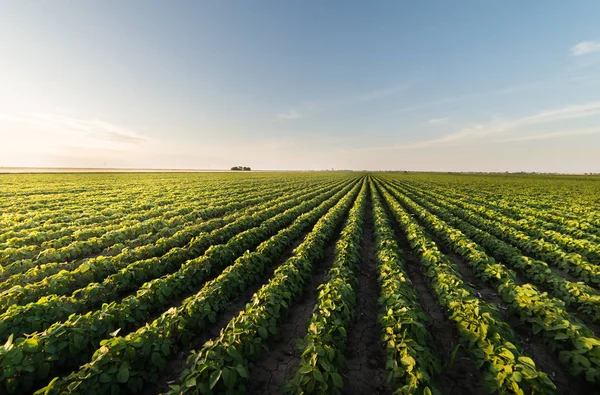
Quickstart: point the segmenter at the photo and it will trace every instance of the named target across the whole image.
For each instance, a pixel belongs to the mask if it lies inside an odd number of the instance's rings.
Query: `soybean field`
[[[320,172],[235,172],[227,173],[164,173],[0,174],[0,394],[508,394],[600,394],[600,177],[555,175]]]

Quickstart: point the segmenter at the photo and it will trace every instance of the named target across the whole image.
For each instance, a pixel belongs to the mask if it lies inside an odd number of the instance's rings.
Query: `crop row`
[[[395,233],[377,190],[372,186],[371,191],[375,228],[378,274],[381,291],[379,302],[381,313],[379,319],[385,351],[388,379],[396,393],[404,394],[421,393],[439,393],[432,381],[433,376],[441,371],[441,363],[432,348],[433,339],[426,326],[427,318],[418,300],[415,289],[404,269],[405,263],[401,256],[401,250],[397,242]]]
[[[348,206],[358,191],[358,184],[348,193],[347,188],[326,201],[310,212],[296,219],[290,227],[274,236],[274,242],[263,243],[256,252],[244,255],[214,280],[208,283],[195,295],[185,300],[179,307],[170,309],[150,324],[124,337],[117,337],[103,341],[101,347],[94,355],[91,362],[83,366],[80,371],[54,381],[46,388],[40,391],[51,394],[64,392],[93,394],[109,392],[114,389],[123,392],[136,392],[152,381],[156,381],[158,372],[162,370],[168,357],[179,347],[183,347],[207,325],[215,321],[217,312],[222,311],[233,297],[250,282],[255,281],[260,277],[259,268],[272,263],[284,248],[289,247],[294,238],[313,221],[320,220],[299,248],[295,250],[296,254],[304,250],[302,246],[322,234],[322,228],[319,224],[331,216],[332,212],[337,213]],[[311,254],[319,254],[316,248],[310,248]],[[275,273],[275,278],[285,265],[284,263]],[[237,372],[247,372],[247,365],[244,370],[238,367]],[[253,267],[258,261],[264,264]],[[261,228],[266,229],[268,225],[262,224]],[[224,265],[219,265],[218,270],[222,270]],[[312,242],[309,247],[316,247]]]
[[[497,263],[484,252],[476,243],[469,239],[457,229],[452,228],[421,207],[410,201],[407,197],[392,189],[394,196],[400,201],[435,234],[446,242],[454,251],[462,256],[467,264],[472,267],[476,275],[495,288],[512,311],[519,315],[521,320],[531,325],[533,334],[541,333],[544,338],[559,354],[560,359],[570,370],[573,375],[584,374],[589,382],[600,383],[600,340],[596,338],[591,330],[567,312],[562,301],[550,298],[529,284],[521,286],[516,284],[513,273],[509,272],[502,264]]]
[[[554,390],[555,386],[545,373],[538,370],[533,360],[517,347],[512,330],[505,322],[501,320],[497,311],[484,301],[477,297],[474,290],[468,287],[454,266],[420,226],[391,195],[389,189],[378,182],[379,190],[382,194],[395,220],[406,236],[412,248],[418,255],[424,268],[424,274],[429,279],[433,293],[436,297],[439,304],[448,310],[450,320],[454,321],[461,336],[462,343],[483,374],[484,381],[488,390],[503,393],[547,393]]]
[[[181,213],[179,208],[162,215],[153,216],[142,222],[135,222],[129,226],[122,225],[108,231],[97,230],[101,237],[93,237],[89,239],[76,240],[63,247],[40,250],[33,245],[15,249],[9,248],[3,252],[7,260],[3,268],[3,277],[17,273],[36,265],[67,261],[97,253],[110,246],[131,239],[148,232],[155,232],[165,227],[173,227],[203,218],[202,215],[207,215],[207,210],[193,210],[189,207],[183,207],[185,213]],[[216,215],[223,215],[218,210],[229,205],[239,205],[244,200],[230,200],[217,205],[213,209],[213,213],[207,217],[212,218]],[[275,196],[283,191],[274,191],[268,195]]]
[[[334,261],[318,290],[317,302],[307,328],[307,334],[301,341],[301,356],[295,376],[288,384],[288,393],[339,394],[344,383],[340,372],[347,340],[347,327],[353,317],[356,303],[355,289],[357,276],[357,269],[360,262],[365,209],[368,198],[367,192],[369,184],[364,182],[356,202],[350,211],[344,228],[336,244]]]
[[[113,326],[135,325],[145,318],[149,312],[169,302],[158,293],[159,299],[140,307],[140,299],[135,296],[128,297],[118,304],[107,304],[118,297],[121,292],[137,289],[144,281],[153,280],[141,286],[146,298],[150,297],[147,292],[155,287],[166,286],[161,279],[152,280],[175,270],[176,274],[167,276],[167,285],[171,282],[184,281],[187,275],[193,278],[194,272],[186,269],[202,262],[202,258],[192,259],[201,254],[214,244],[222,243],[231,238],[231,243],[240,248],[248,246],[239,242],[253,233],[251,228],[274,215],[278,218],[277,214],[291,207],[301,211],[297,204],[312,196],[309,194],[290,199],[274,206],[271,201],[258,209],[258,213],[241,217],[226,226],[215,229],[196,238],[184,249],[178,248],[172,249],[160,259],[154,258],[133,263],[109,277],[102,283],[94,283],[68,297],[60,297],[54,296],[42,298],[37,302],[21,307],[14,306],[0,317],[0,325],[2,336],[12,333],[17,335],[50,328],[41,335],[50,337],[59,327],[62,335],[64,327],[71,331],[76,331],[84,324],[96,325],[87,341],[92,344],[111,330]],[[102,309],[91,314],[70,316],[67,322],[51,325],[73,313],[83,312],[102,302]],[[324,197],[320,196],[308,201],[312,205]],[[102,319],[102,326],[95,321],[98,317]],[[182,263],[186,263],[179,271],[175,269]],[[333,194],[335,190],[326,192],[325,197]],[[134,317],[125,318],[127,312]],[[286,219],[292,214],[286,213]]]
[[[521,254],[518,249],[461,219],[450,211],[437,207],[407,191],[403,191],[403,193],[450,225],[455,227],[482,247],[489,253],[499,259],[534,283],[543,286],[567,304],[575,306],[580,311],[588,315],[595,321],[600,321],[600,293],[588,285],[569,281],[553,272],[545,262],[532,259]]]
[[[18,259],[31,258],[38,255],[40,251],[49,248],[58,248],[63,247],[74,241],[81,241],[100,236],[108,231],[124,227],[153,218],[167,219],[173,217],[192,213],[196,207],[206,205],[215,206],[224,205],[236,201],[240,201],[257,196],[256,189],[250,188],[242,193],[231,191],[210,191],[200,195],[190,197],[184,201],[178,203],[161,201],[144,202],[129,213],[117,211],[108,219],[94,221],[94,223],[83,226],[74,222],[67,226],[63,224],[57,224],[57,229],[53,231],[36,229],[28,229],[25,236],[20,238],[14,237],[8,239],[4,245],[0,244],[1,253],[0,260],[3,266]],[[281,194],[286,190],[277,191]],[[26,249],[18,248],[28,246]]]
[[[194,233],[175,233],[172,237],[157,240],[157,245],[132,251],[126,250],[114,257],[99,256],[88,260],[71,271],[62,271],[50,276],[39,282],[14,287],[0,294],[0,307],[5,308],[13,304],[22,304],[34,301],[47,294],[62,295],[75,290],[91,282],[100,281],[105,277],[126,267],[133,262],[143,259],[149,259],[159,254],[163,254],[175,247],[181,246],[193,240],[193,236],[216,229],[238,219],[239,213],[218,220],[205,222],[195,226]],[[230,207],[224,206],[203,211],[203,217],[209,218],[221,215],[225,211],[229,211]],[[249,202],[229,203],[236,208],[244,207],[248,204],[266,201],[270,204],[277,203],[290,197],[282,197],[272,202],[267,201],[270,196]],[[254,212],[263,208],[258,206],[252,206],[249,211]],[[304,192],[300,192],[291,196],[293,199]],[[194,248],[188,248],[193,252]]]
[[[446,201],[446,199],[437,199],[440,204],[447,210],[458,216],[462,219],[508,243],[517,247],[521,250],[535,258],[545,261],[573,275],[582,280],[592,284],[600,285],[600,266],[592,264],[579,254],[573,253],[567,253],[561,250],[558,246],[543,239],[536,239],[508,225],[500,219],[492,220],[484,218],[477,214],[471,209],[465,209],[464,203],[451,203]]]
[[[583,222],[582,223],[581,218],[577,221],[565,218],[559,215],[548,213],[547,211],[534,208],[520,204],[515,200],[507,201],[497,198],[491,199],[490,196],[475,194],[466,194],[455,189],[443,191],[442,189],[434,188],[428,188],[428,192],[434,192],[439,195],[451,195],[458,198],[462,201],[484,206],[497,211],[513,219],[517,223],[525,228],[551,235],[553,237],[558,237],[555,232],[577,238],[581,239],[585,239],[590,242],[600,242],[600,236],[595,235],[586,231],[590,227]]]
[[[577,259],[579,255],[590,263],[596,264],[600,262],[600,248],[598,245],[598,240],[595,242],[583,239],[576,239],[566,234],[569,230],[558,229],[563,231],[562,233],[553,230],[547,231],[540,230],[537,222],[531,223],[527,220],[523,221],[519,221],[509,216],[502,214],[496,210],[488,209],[484,205],[469,203],[467,199],[462,198],[458,199],[427,192],[427,194],[437,199],[442,199],[446,202],[450,202],[464,210],[482,217],[489,220],[502,223],[524,233],[517,233],[516,236],[521,240],[521,243],[534,244],[530,241],[535,239],[542,240],[534,242],[540,244],[539,256],[545,251],[557,250],[556,245],[567,252],[575,253],[577,255],[569,256],[560,251],[556,252],[561,254],[559,259],[563,259],[568,258]],[[544,253],[550,258],[556,258],[551,252]],[[528,241],[523,235],[525,234],[531,237]],[[528,219],[530,218],[522,214],[524,218]]]

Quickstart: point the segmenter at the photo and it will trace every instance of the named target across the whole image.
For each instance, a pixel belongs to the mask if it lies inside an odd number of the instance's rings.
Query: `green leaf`
[[[226,351],[228,355],[232,357],[233,359],[237,361],[242,360],[242,357],[238,351],[232,346],[228,347],[227,347]]]
[[[239,364],[236,367],[236,369],[239,375],[244,378],[249,378],[248,373],[246,369],[243,365]]]
[[[502,352],[499,353],[499,356],[502,356],[508,359],[509,360],[513,361],[514,359],[514,355],[511,351],[507,349],[503,349]]]
[[[232,389],[235,387],[237,376],[236,370],[227,367],[225,368],[224,368],[222,372],[223,380],[225,385],[228,389]]]
[[[530,358],[526,356],[519,356],[518,359],[518,361],[522,363],[531,367],[535,367],[535,365],[534,361]]]
[[[197,385],[196,378],[189,378],[185,383],[185,387],[190,388],[195,387]]]
[[[38,369],[37,374],[39,378],[43,379],[47,378],[48,374],[50,370],[50,363],[46,362],[45,362],[41,364]]]
[[[267,339],[268,337],[268,332],[266,328],[264,327],[259,327],[258,329],[259,335],[262,337],[260,338]]]
[[[213,371],[209,379],[209,388],[212,389],[214,388],[221,376],[222,372],[223,371],[219,370],[217,371]]]
[[[332,373],[331,376],[332,380],[334,384],[337,388],[342,388],[343,386],[343,381],[341,375],[340,375],[337,373]]]
[[[313,376],[315,380],[319,382],[324,383],[324,379],[322,374],[318,369],[314,369],[313,372]]]
[[[9,351],[12,348],[13,344],[13,334],[11,333],[8,339],[4,345],[5,351]]]
[[[23,350],[29,353],[34,353],[38,351],[38,341],[34,338],[28,338],[23,344]]]
[[[415,359],[411,356],[409,355],[407,355],[403,357],[402,356],[401,361],[402,365],[407,366],[414,366],[415,362],[416,363]]]
[[[112,379],[110,375],[104,372],[100,374],[99,379],[100,383],[107,383],[112,381]]]
[[[127,365],[126,364],[122,364],[117,375],[117,381],[121,383],[126,383],[129,379],[129,369]]]

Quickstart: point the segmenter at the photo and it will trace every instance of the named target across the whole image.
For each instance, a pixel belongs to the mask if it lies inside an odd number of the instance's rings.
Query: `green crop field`
[[[500,394],[600,393],[600,178],[592,176],[321,172],[235,172],[227,173],[163,173],[1,174],[0,182],[0,394],[197,394],[261,394],[265,393],[308,394]]]

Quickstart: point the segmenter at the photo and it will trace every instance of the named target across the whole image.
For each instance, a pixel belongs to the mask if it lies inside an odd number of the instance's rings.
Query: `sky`
[[[241,164],[256,169],[346,169],[363,170],[600,172],[600,1],[572,1],[386,1],[238,0],[216,1],[0,1],[0,167],[78,167],[222,169]]]

